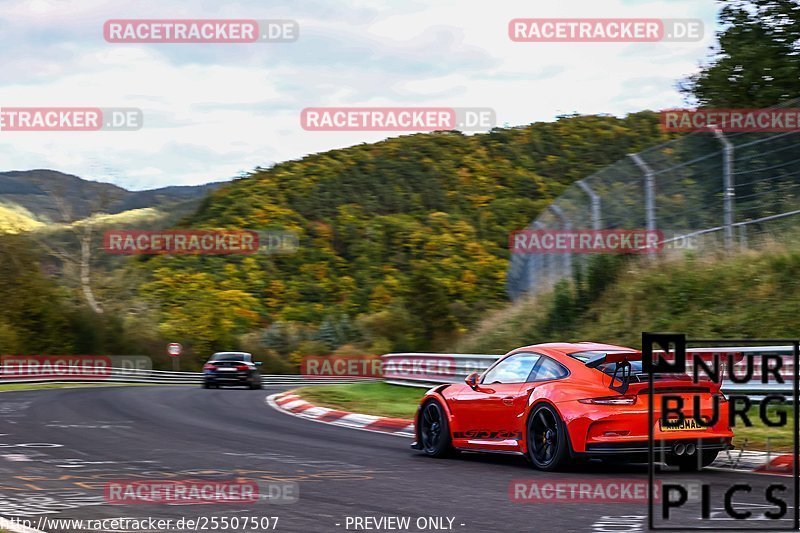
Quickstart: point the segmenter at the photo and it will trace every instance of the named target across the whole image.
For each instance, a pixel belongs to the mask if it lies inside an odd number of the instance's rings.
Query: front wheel
[[[445,412],[437,400],[429,400],[422,407],[419,417],[419,433],[421,446],[424,453],[429,456],[434,457],[443,457],[449,455],[452,450],[451,435],[450,437],[449,426]]]
[[[558,469],[564,462],[568,455],[567,446],[567,432],[565,426],[556,412],[549,406],[544,404],[533,408],[533,412],[528,421],[527,441],[528,455],[531,462],[538,470],[551,471]]]

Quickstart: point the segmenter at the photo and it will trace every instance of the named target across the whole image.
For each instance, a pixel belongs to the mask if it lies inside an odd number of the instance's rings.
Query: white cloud
[[[137,188],[196,183],[229,178],[249,169],[322,151],[385,138],[387,133],[307,132],[300,127],[299,114],[304,107],[346,105],[493,107],[499,123],[524,124],[569,112],[625,114],[646,108],[659,109],[682,104],[675,82],[696,70],[713,40],[717,7],[712,0],[680,1],[567,0],[557,3],[514,1],[440,0],[436,2],[344,0],[340,2],[289,0],[280,2],[203,0],[189,4],[170,0],[142,0],[127,4],[105,0],[11,0],[0,14],[0,44],[5,52],[0,59],[0,106],[59,106],[140,107],[145,113],[145,127],[139,132],[54,133],[0,132],[4,169],[53,168],[91,179],[109,180],[123,186]],[[109,18],[171,18],[292,18],[300,22],[301,40],[290,44],[214,45],[110,45],[102,40],[102,23]],[[703,42],[634,44],[614,43],[535,44],[510,42],[507,35],[508,20],[521,17],[600,17],[701,18],[707,26]]]

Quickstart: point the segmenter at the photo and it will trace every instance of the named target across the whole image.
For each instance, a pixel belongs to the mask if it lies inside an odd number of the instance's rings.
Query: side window
[[[569,371],[561,364],[548,357],[541,357],[540,361],[527,380],[528,382],[553,380],[565,378],[569,375]]]
[[[527,379],[534,367],[540,356],[539,354],[529,353],[517,353],[505,359],[499,363],[484,376],[482,383],[487,384],[499,383],[503,384],[520,383],[524,383]]]

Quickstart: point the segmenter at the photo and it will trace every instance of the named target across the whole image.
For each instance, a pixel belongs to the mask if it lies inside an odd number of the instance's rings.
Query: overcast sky
[[[408,106],[489,107],[496,110],[498,125],[522,125],[570,113],[607,113],[620,116],[635,111],[685,106],[675,81],[695,72],[713,44],[719,6],[711,0],[561,0],[553,2],[522,0],[241,0],[133,0],[0,0],[0,107],[53,106],[136,107],[143,110],[145,127],[135,132],[0,132],[0,171],[49,168],[134,189],[225,180],[253,169],[319,152],[399,135],[385,132],[310,132],[302,129],[299,116],[302,108],[326,106]],[[508,21],[524,17],[698,18],[706,24],[703,41],[687,43],[518,43],[508,39]],[[109,44],[102,37],[106,19],[294,19],[300,25],[300,38],[292,43],[216,44]]]

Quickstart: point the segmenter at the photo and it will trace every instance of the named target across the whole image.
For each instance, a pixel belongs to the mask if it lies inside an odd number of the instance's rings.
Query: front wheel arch
[[[445,457],[453,453],[451,429],[447,410],[442,401],[435,397],[429,397],[424,400],[420,407],[417,419],[417,426],[416,431],[421,448],[426,455],[433,457]],[[426,411],[433,416],[426,417]]]

